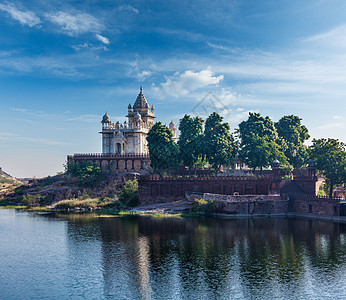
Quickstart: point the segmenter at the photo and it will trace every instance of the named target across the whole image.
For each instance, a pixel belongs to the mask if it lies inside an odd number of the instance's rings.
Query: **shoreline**
[[[235,219],[270,218],[295,219],[302,219],[314,221],[320,221],[337,223],[342,224],[346,224],[346,217],[342,216],[331,216],[311,214],[294,213],[282,214],[233,214],[212,213],[190,212],[177,212],[171,211],[169,212],[153,210],[140,210],[141,207],[130,209],[117,210],[109,209],[55,209],[47,207],[40,207],[30,208],[20,205],[8,205],[6,206],[2,205],[0,209],[12,209],[22,211],[37,213],[50,213],[73,214],[95,214],[101,216],[148,216],[156,218],[206,218],[229,219],[237,220]]]

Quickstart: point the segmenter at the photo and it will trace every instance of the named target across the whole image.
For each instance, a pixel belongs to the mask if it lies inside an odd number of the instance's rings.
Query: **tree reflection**
[[[345,269],[346,247],[346,231],[344,225],[318,221],[298,220],[279,218],[263,218],[230,220],[194,218],[190,219],[166,218],[136,217],[99,218],[85,222],[69,220],[73,225],[68,226],[70,238],[73,244],[82,242],[72,236],[81,234],[81,227],[96,226],[100,235],[104,294],[108,296],[123,298],[163,298],[167,299],[180,298],[237,297],[241,298],[264,297],[285,297],[288,292],[290,297],[300,298],[311,294],[311,286],[316,283],[316,276],[320,279],[321,286],[314,286],[314,290],[324,289],[323,285],[338,276],[346,279],[339,271]]]

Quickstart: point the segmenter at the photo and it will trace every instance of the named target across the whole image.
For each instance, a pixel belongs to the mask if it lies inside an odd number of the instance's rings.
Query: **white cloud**
[[[111,44],[110,43],[109,39],[108,38],[103,36],[99,34],[96,34],[96,38],[103,43],[107,45]]]
[[[211,70],[206,69],[199,72],[188,70],[181,74],[177,73],[170,77],[165,77],[167,82],[160,83],[160,87],[153,86],[154,91],[158,97],[162,98],[166,95],[177,97],[186,95],[195,90],[207,87],[211,85],[216,85],[222,81],[224,77],[224,75],[215,76]]]
[[[118,10],[120,11],[129,12],[137,14],[139,13],[138,9],[137,9],[132,6],[128,4],[123,5],[119,6]]]
[[[17,21],[18,21],[23,25],[27,25],[30,27],[32,27],[41,23],[41,21],[39,17],[37,17],[35,13],[30,11],[21,11],[17,9],[14,5],[10,3],[5,3],[7,4],[0,4],[0,10],[4,11],[10,14],[11,17]]]
[[[72,14],[67,13],[61,11],[61,12],[46,14],[46,18],[51,22],[61,27],[61,29],[69,35],[77,35],[82,33],[99,31],[103,27],[96,18],[89,14],[84,13]]]

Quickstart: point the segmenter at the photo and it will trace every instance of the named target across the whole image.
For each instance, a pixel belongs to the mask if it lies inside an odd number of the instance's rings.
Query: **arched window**
[[[116,152],[117,154],[121,154],[121,145],[122,144],[118,143],[116,145]]]

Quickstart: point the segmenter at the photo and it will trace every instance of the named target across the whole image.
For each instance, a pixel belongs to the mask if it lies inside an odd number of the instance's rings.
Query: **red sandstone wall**
[[[290,212],[296,213],[309,214],[323,215],[332,216],[340,216],[340,203],[339,199],[332,199],[320,197],[316,197],[313,195],[309,196],[294,196],[290,201]]]
[[[234,194],[245,195],[249,194],[254,195],[267,195],[271,193],[279,193],[279,181],[270,176],[256,177],[252,177],[248,176],[244,177],[238,177],[234,176],[226,177],[211,176],[207,177],[169,177],[161,178],[158,176],[141,176],[139,180],[139,193],[141,202],[156,201],[155,199],[170,199],[173,201],[178,198],[184,198],[187,191],[192,192],[211,193],[215,194],[234,195]]]

